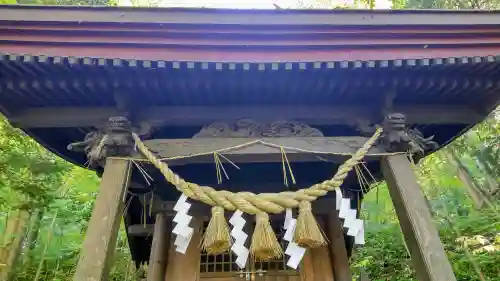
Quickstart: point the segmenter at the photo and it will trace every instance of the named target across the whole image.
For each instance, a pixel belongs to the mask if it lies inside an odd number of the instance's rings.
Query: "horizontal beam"
[[[160,158],[167,159],[169,166],[197,163],[214,163],[214,151],[222,153],[235,163],[276,162],[282,162],[282,146],[287,154],[287,160],[291,162],[320,161],[327,161],[336,163],[344,162],[346,157],[355,153],[369,138],[363,137],[287,137],[285,138],[205,138],[181,139],[157,139],[145,141],[146,146]],[[387,153],[384,147],[380,145],[374,145],[365,156],[366,161],[376,159]],[[135,158],[145,158],[141,153],[136,153]]]
[[[154,228],[154,224],[137,224],[133,225],[129,225],[127,229],[127,234],[130,236],[137,236],[146,237],[153,236]]]
[[[229,121],[241,118],[255,118],[260,120],[273,121],[284,119],[301,121],[310,125],[323,125],[348,124],[354,120],[359,119],[375,120],[378,115],[372,107],[364,106],[226,106],[159,106],[146,108],[137,113],[137,121],[153,126],[203,126],[218,121]],[[49,128],[72,127],[99,127],[105,124],[109,117],[124,115],[117,108],[111,107],[47,107],[45,108],[28,108],[9,118],[13,125],[22,128]],[[395,111],[405,113],[409,124],[474,124],[482,118],[473,107],[462,105],[448,105],[444,106],[428,105],[411,105],[407,106],[396,106]]]
[[[330,214],[332,210],[335,210],[335,205],[331,203],[334,202],[334,194],[332,193],[333,197],[323,198],[317,200],[312,202],[312,210],[314,214],[319,215],[326,215]],[[175,214],[173,208],[176,202],[174,201],[167,201],[160,199],[156,196],[153,200],[153,205],[154,206],[150,207],[152,213],[164,212],[169,216],[174,216]],[[198,202],[192,201],[189,213],[191,215],[199,217],[206,217],[210,216],[211,212],[211,206]],[[142,225],[138,225],[133,227],[137,233],[146,233],[151,229]],[[149,196],[141,196],[140,200],[144,205],[144,201],[148,205],[151,201]],[[226,215],[231,215],[230,213],[226,213]],[[129,230],[131,229],[129,226]]]

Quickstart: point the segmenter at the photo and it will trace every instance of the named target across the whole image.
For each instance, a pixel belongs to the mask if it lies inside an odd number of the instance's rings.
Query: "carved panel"
[[[294,121],[286,121],[282,120],[269,123],[264,123],[249,119],[241,119],[233,123],[221,122],[216,122],[204,127],[198,133],[193,136],[193,138],[216,138],[220,137],[223,138],[234,137],[244,138],[273,137],[323,137],[323,133],[319,130],[311,127],[303,123]]]

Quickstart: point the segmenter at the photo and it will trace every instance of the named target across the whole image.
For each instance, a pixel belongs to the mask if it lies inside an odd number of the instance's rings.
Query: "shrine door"
[[[329,254],[328,247],[324,247],[308,250],[302,262],[297,270],[287,267],[286,264],[288,257],[267,262],[256,262],[248,261],[246,269],[239,269],[235,262],[236,256],[231,253],[227,253],[219,255],[210,255],[200,252],[199,248],[200,240],[207,222],[202,223],[196,222],[196,229],[198,232],[194,235],[188,250],[185,255],[177,253],[171,248],[168,259],[167,272],[165,281],[179,280],[188,281],[333,281],[333,276]],[[286,248],[286,242],[282,240],[284,232],[281,228],[283,221],[273,221],[272,225],[283,248]]]

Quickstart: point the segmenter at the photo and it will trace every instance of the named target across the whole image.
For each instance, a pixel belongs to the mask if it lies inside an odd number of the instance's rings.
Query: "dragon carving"
[[[73,143],[68,146],[68,150],[85,152],[87,156],[89,167],[96,168],[103,165],[106,158],[112,156],[129,156],[134,147],[134,142],[131,133],[132,129],[131,124],[126,117],[111,117],[108,121],[107,126],[103,129],[91,132],[86,135],[84,141]]]
[[[406,124],[406,116],[401,113],[391,113],[385,116],[383,123],[384,133],[381,142],[389,152],[403,152],[408,151],[419,157],[423,157],[426,152],[439,149],[439,145],[433,140],[434,136],[426,137],[416,128],[409,128]],[[366,122],[361,120],[357,122],[358,129],[364,134],[371,134],[375,131],[375,127],[370,125]]]

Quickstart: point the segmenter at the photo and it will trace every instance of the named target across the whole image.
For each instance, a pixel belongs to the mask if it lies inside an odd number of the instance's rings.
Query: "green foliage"
[[[0,197],[4,199],[4,204],[0,206],[0,212],[5,212],[14,206],[18,206],[23,202],[29,202],[30,207],[43,208],[44,214],[41,219],[41,228],[33,249],[22,254],[32,256],[30,263],[18,269],[15,281],[34,280],[38,267],[42,265],[38,280],[55,281],[71,280],[78,258],[87,224],[91,214],[98,187],[98,180],[94,173],[67,163],[45,150],[18,130],[12,128],[2,119],[0,130],[0,178],[1,182]],[[500,265],[500,222],[498,212],[494,210],[474,210],[472,203],[456,175],[456,170],[446,161],[440,151],[426,158],[416,169],[419,180],[427,197],[442,239],[458,279],[463,281],[481,280],[474,267],[475,263],[486,280],[499,280]],[[356,250],[353,259],[353,265],[358,268],[364,268],[373,280],[407,281],[416,279],[386,184],[380,184],[364,198],[362,217],[367,220],[367,245]],[[131,262],[125,234],[121,230],[115,257],[115,266],[112,271],[112,280],[134,280],[134,268]],[[476,137],[489,138],[482,123],[452,145],[460,149],[460,157],[474,159],[474,151],[486,142],[476,141]],[[473,252],[477,249],[469,249],[457,240],[461,237],[472,237],[480,235],[492,243],[499,251],[489,252]],[[482,170],[470,166],[474,176],[481,178]],[[494,120],[489,124],[496,128],[498,121]],[[474,165],[475,161],[468,161],[467,164]],[[50,225],[54,219],[54,226]]]
[[[16,280],[33,281],[40,263],[42,265],[40,275],[38,280],[51,281],[71,280],[82,244],[87,224],[91,214],[93,205],[98,189],[98,180],[94,173],[85,169],[75,166],[63,160],[46,150],[19,130],[12,128],[2,116],[0,122],[0,197],[3,201],[0,205],[0,213],[4,214],[11,209],[24,206],[32,210],[36,208],[43,211],[37,237],[32,250],[22,253],[32,257],[29,264],[17,268]],[[112,272],[112,280],[132,280],[133,269],[124,231],[121,231],[116,256],[116,264]],[[0,219],[0,234],[4,226],[4,221]],[[50,222],[55,218],[53,228]]]
[[[21,131],[13,128],[0,115],[0,209],[1,219],[11,209],[21,207],[41,210],[41,224],[33,249],[22,254],[32,256],[30,263],[17,268],[16,281],[34,281],[39,265],[43,265],[38,280],[59,281],[71,280],[82,244],[87,224],[91,214],[98,187],[98,180],[92,172],[74,166],[45,150]],[[500,222],[498,211],[491,209],[479,211],[475,210],[453,168],[441,154],[437,153],[425,159],[418,169],[420,182],[426,195],[445,247],[459,281],[480,280],[474,265],[478,266],[485,280],[500,280],[500,251],[486,252],[475,252],[457,241],[463,237],[473,237],[477,235],[484,237],[495,247],[500,247]],[[409,256],[386,185],[381,184],[364,198],[362,217],[367,220],[366,246],[356,249],[353,259],[353,266],[366,269],[372,280],[410,281],[416,280]],[[480,186],[484,186],[489,176],[498,183],[500,179],[500,123],[494,113],[490,118],[453,143],[449,148],[459,152],[460,160],[465,163]],[[500,7],[500,1],[488,0],[393,0],[393,8],[483,9]],[[124,231],[120,231],[111,280],[136,280]],[[0,4],[90,5],[117,5],[117,0],[0,0]],[[313,1],[298,1],[297,6],[303,8],[318,8],[375,7],[375,0],[355,0],[353,5],[341,5],[337,2],[325,0],[311,4]],[[159,2],[152,0],[131,0],[134,6],[157,6]],[[0,219],[0,233],[4,227],[4,221]]]
[[[500,1],[496,0],[392,0],[393,5],[393,9],[451,9],[455,10],[462,9],[498,9],[500,6]]]
[[[441,151],[428,157],[416,167],[417,176],[426,196],[442,240],[449,257],[458,280],[463,281],[481,280],[478,276],[483,275],[485,280],[500,280],[500,242],[500,215],[498,211],[500,203],[491,197],[494,207],[480,210],[475,210],[471,201],[461,182],[457,177],[455,167],[448,162]],[[411,263],[390,197],[386,184],[381,184],[366,196],[363,203],[362,217],[367,220],[366,246],[357,249],[353,261],[355,267],[364,268],[373,280],[409,281],[416,280]],[[493,140],[490,145],[484,140],[497,138],[500,136],[498,128],[500,122],[493,118],[477,126],[454,142],[448,149],[458,149],[461,158],[465,162],[472,173],[473,177],[479,180],[484,178],[485,171],[481,170],[476,164],[476,152],[485,146],[494,146],[500,143]],[[458,240],[465,239],[470,240],[477,236],[489,242],[481,248],[466,247]],[[500,161],[491,165],[493,169],[499,169]],[[479,184],[483,185],[487,183],[483,179]],[[488,249],[493,251],[478,251],[482,249]],[[479,272],[473,266],[477,265]]]
[[[35,5],[56,5],[81,6],[85,5],[98,6],[117,6],[117,0],[0,0],[0,4],[12,4]]]
[[[369,274],[373,281],[378,280],[405,281],[416,280],[409,255],[405,247],[404,240],[397,222],[392,222],[384,225],[369,225],[367,236],[367,246],[358,249],[353,260],[355,267],[365,268]],[[458,238],[451,226],[446,223],[440,222],[438,217],[437,224],[440,229],[440,236],[450,259],[458,281],[465,281],[480,280],[478,274],[476,274],[471,261],[468,257],[463,246],[455,240]],[[480,235],[491,238],[496,236],[494,234],[500,232],[500,224],[497,217],[491,213],[478,212],[473,211],[467,216],[462,216],[458,215],[454,216],[451,221],[456,228],[460,229],[463,234],[469,236]],[[492,253],[482,253],[473,255],[474,260],[479,266],[486,280],[499,280],[500,260],[500,249]]]
[[[64,179],[65,174],[69,171],[70,167],[65,161],[44,149],[33,140],[25,136],[22,132],[11,127],[1,115],[0,118],[0,191],[7,195],[1,197],[4,201],[0,201],[0,205],[5,204],[8,200],[8,206],[18,207],[19,205],[40,206],[46,206],[58,196],[57,191],[57,187],[61,185]]]

